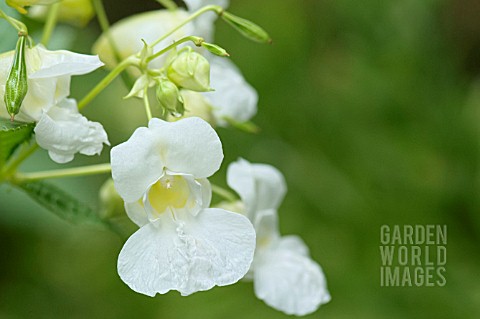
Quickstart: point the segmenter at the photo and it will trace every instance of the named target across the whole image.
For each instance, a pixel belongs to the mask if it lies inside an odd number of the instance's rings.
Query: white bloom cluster
[[[240,195],[241,201],[211,207],[212,187],[208,179],[219,170],[224,157],[221,141],[213,127],[247,123],[256,114],[258,97],[254,88],[248,84],[236,66],[229,61],[185,44],[177,48],[175,42],[182,43],[191,40],[197,47],[213,39],[213,23],[218,15],[209,12],[186,24],[181,24],[195,11],[207,5],[228,6],[228,0],[184,0],[189,10],[159,10],[130,17],[113,25],[109,36],[101,35],[94,48],[108,67],[115,68],[117,58],[136,67],[136,81],[127,97],[143,98],[149,120],[148,127],[139,127],[127,141],[111,149],[111,172],[115,189],[123,201],[127,215],[139,228],[125,243],[119,255],[117,267],[120,278],[134,291],[150,296],[175,290],[185,296],[217,286],[230,285],[245,277],[253,280],[256,296],[272,307],[286,313],[300,316],[311,313],[330,300],[325,277],[320,266],[309,257],[308,248],[298,236],[281,236],[278,229],[278,209],[286,192],[286,184],[281,173],[270,165],[252,164],[242,159],[228,166],[227,184]],[[84,55],[66,51],[49,51],[41,45],[25,48],[22,90],[11,89],[8,73],[17,56],[13,51],[0,55],[0,92],[7,102],[0,101],[0,117],[16,116],[17,120],[37,123],[34,130],[37,144],[46,149],[54,162],[63,163],[71,161],[76,153],[89,155],[100,154],[104,144],[109,145],[107,135],[100,123],[92,122],[80,114],[75,100],[69,98],[71,77],[88,73],[104,65],[97,56]],[[155,85],[158,104],[168,113],[162,120],[152,117],[147,91]],[[208,42],[204,47],[216,54],[225,56],[223,48]],[[23,11],[23,5],[33,4],[28,1],[15,4]],[[245,24],[247,20],[236,17],[237,24]],[[117,52],[113,53],[111,45],[113,39]],[[104,198],[114,198],[107,193]]]

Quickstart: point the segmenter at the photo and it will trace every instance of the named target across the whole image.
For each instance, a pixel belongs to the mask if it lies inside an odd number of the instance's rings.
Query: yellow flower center
[[[151,205],[158,214],[160,214],[166,211],[168,207],[175,208],[181,208],[185,207],[190,196],[190,189],[186,180],[182,176],[174,175],[176,176],[165,175],[151,187],[148,194],[148,198]]]

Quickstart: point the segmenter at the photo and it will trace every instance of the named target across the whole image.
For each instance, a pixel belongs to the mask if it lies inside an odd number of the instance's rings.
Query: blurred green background
[[[272,46],[250,43],[219,20],[216,42],[227,49],[248,80],[260,93],[259,111],[254,120],[263,130],[254,136],[225,128],[218,130],[224,145],[225,159],[222,169],[212,180],[224,186],[226,165],[239,157],[276,166],[286,175],[289,191],[280,210],[280,224],[282,233],[301,235],[326,273],[332,300],[308,318],[480,318],[480,312],[480,76],[480,3],[476,0],[407,0],[387,1],[363,0],[231,0],[230,11],[259,23],[269,31],[274,40]],[[285,318],[283,314],[268,307],[254,296],[252,284],[243,282],[182,298],[175,292],[153,298],[133,293],[116,275],[116,259],[123,242],[115,234],[92,227],[70,225],[32,202],[25,194],[2,184],[0,193],[0,318]],[[446,224],[448,228],[446,287],[380,288],[380,226],[384,224]],[[85,110],[89,119],[103,122],[113,146],[125,140],[137,126],[146,124],[142,107],[133,102],[124,103],[122,97],[127,91],[118,80]],[[96,22],[79,31],[64,25],[57,28],[51,48],[67,48],[86,53],[99,33]],[[107,176],[53,181],[92,206],[97,206],[98,188]],[[133,12],[160,7],[153,1],[109,1],[106,5],[110,18],[116,20]],[[71,96],[82,97],[106,72],[98,71],[91,75],[74,78]],[[49,161],[45,152],[39,152],[22,167],[26,171],[59,167]],[[16,34],[2,21],[0,47],[4,51],[13,49]],[[70,166],[108,161],[108,148],[99,159],[79,156]]]

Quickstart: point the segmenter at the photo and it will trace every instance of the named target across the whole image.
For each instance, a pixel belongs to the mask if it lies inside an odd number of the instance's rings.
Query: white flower
[[[48,112],[50,108],[56,105],[70,94],[70,82],[71,76],[86,74],[104,65],[97,56],[79,54],[64,50],[54,51],[50,51],[39,45],[32,48],[27,48],[25,52],[25,58],[27,66],[28,84],[28,90],[19,113],[15,118],[20,121],[32,122],[33,121],[37,122],[44,112]],[[5,85],[15,52],[11,51],[0,55],[0,96],[3,96],[5,92]],[[0,117],[10,118],[6,111],[3,99],[0,99]]]
[[[262,164],[251,164],[245,160],[241,159],[229,166],[227,174],[227,182],[240,196],[245,206],[245,213],[253,223],[257,234],[257,244],[254,261],[249,277],[253,279],[255,293],[258,298],[263,300],[270,306],[285,313],[300,316],[314,312],[322,304],[327,303],[330,299],[330,295],[327,289],[325,277],[320,266],[309,257],[308,248],[298,236],[280,236],[278,229],[277,210],[286,192],[286,187],[284,179],[280,172],[271,166]]]
[[[211,176],[219,168],[223,158],[222,146],[218,136],[208,123],[198,118],[189,118],[172,123],[156,119],[151,120],[148,128],[138,128],[128,141],[113,148],[111,152],[112,174],[116,189],[125,202],[128,215],[141,228],[128,239],[120,253],[118,261],[118,272],[123,281],[135,291],[151,296],[173,290],[177,290],[183,295],[209,289],[216,285],[221,286],[235,283],[245,275],[249,268],[253,258],[255,239],[254,229],[248,219],[241,215],[215,208],[210,208],[211,190],[207,177]]]
[[[47,149],[51,159],[58,163],[65,163],[70,161],[74,158],[74,154],[78,152],[85,155],[90,155],[100,154],[104,144],[109,145],[107,134],[100,123],[89,121],[78,112],[76,101],[72,99],[64,99],[56,106],[43,113],[34,130],[36,135],[36,140],[40,147]]]
[[[257,108],[258,96],[256,90],[248,83],[245,80],[238,68],[228,59],[214,56],[209,56],[210,68],[210,75],[211,85],[214,91],[202,93],[211,104],[214,117],[218,126],[228,126],[227,118],[239,123],[247,122],[256,114]]]
[[[104,143],[108,144],[107,136],[102,126],[98,123],[90,122],[78,112],[75,100],[66,99],[70,92],[70,84],[71,76],[86,74],[102,66],[102,62],[95,56],[79,54],[63,50],[55,51],[49,51],[40,45],[27,49],[25,58],[27,66],[28,90],[16,119],[21,121],[32,122],[38,122],[35,131],[38,144],[49,151],[50,158],[59,163],[65,163],[72,160],[76,151],[87,155],[100,154]],[[0,55],[0,96],[5,95],[5,85],[12,62],[14,51]],[[3,99],[0,99],[0,117],[9,118]]]

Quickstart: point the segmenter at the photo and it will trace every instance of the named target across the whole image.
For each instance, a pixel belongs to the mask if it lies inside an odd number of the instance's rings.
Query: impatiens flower
[[[198,291],[207,290],[216,285],[221,286],[235,283],[247,273],[253,258],[255,242],[255,235],[253,227],[248,219],[241,215],[217,208],[209,208],[211,197],[211,189],[207,178],[219,169],[223,156],[221,143],[216,133],[209,124],[198,118],[190,118],[171,123],[154,118],[150,122],[148,128],[142,127],[137,129],[128,141],[113,148],[111,152],[112,174],[115,186],[119,194],[123,198],[128,215],[140,228],[126,242],[120,253],[118,261],[118,272],[123,281],[135,291],[151,296],[177,289],[182,295],[188,295]]]
[[[258,96],[256,90],[248,83],[247,83],[238,69],[229,59],[212,56],[209,57],[211,75],[210,76],[211,82],[210,84],[215,91],[203,93],[212,106],[213,115],[218,126],[228,126],[228,120],[232,120],[236,122],[241,123],[248,121],[256,114],[257,108]]]
[[[255,293],[258,298],[263,300],[270,306],[287,314],[301,316],[314,312],[321,305],[328,302],[331,298],[326,286],[326,279],[320,266],[309,257],[308,248],[298,236],[280,236],[278,229],[277,210],[286,192],[286,187],[284,179],[280,172],[271,166],[262,164],[251,164],[245,160],[241,159],[228,167],[227,182],[240,196],[244,205],[245,213],[253,223],[257,234],[257,246],[249,278],[253,279]]]
[[[50,157],[57,163],[65,163],[70,161],[74,158],[74,154],[78,152],[85,155],[90,155],[100,154],[104,144],[109,145],[107,134],[100,123],[89,121],[78,112],[76,101],[72,99],[65,99],[57,105],[51,108],[42,115],[34,130],[36,135],[36,140],[40,147],[47,149]]]
[[[45,49],[42,45],[38,45],[31,48],[27,48],[25,52],[25,58],[27,66],[28,84],[28,91],[23,102],[20,112],[15,118],[20,121],[30,122],[39,120],[42,114],[57,104],[69,95],[70,91],[70,80],[72,75],[80,75],[89,73],[103,65],[97,56],[93,56],[74,53],[66,50],[52,51]],[[0,96],[4,96],[5,83],[13,60],[14,52],[12,51],[0,55]],[[4,102],[0,98],[0,117],[9,117],[6,113]]]
[[[31,48],[27,48],[25,52],[25,60],[27,67],[27,74],[28,90],[19,112],[15,118],[20,121],[31,122],[38,122],[35,132],[37,141],[40,146],[48,150],[51,159],[59,163],[64,163],[72,160],[76,152],[88,155],[99,154],[104,144],[108,144],[107,136],[102,126],[98,123],[90,122],[78,112],[75,100],[66,100],[70,92],[70,84],[71,76],[86,74],[104,65],[97,56],[84,55],[63,50],[57,51],[50,51],[39,45]],[[0,54],[0,96],[5,95],[5,85],[14,55],[14,51]],[[9,118],[3,99],[0,99],[0,117]]]

